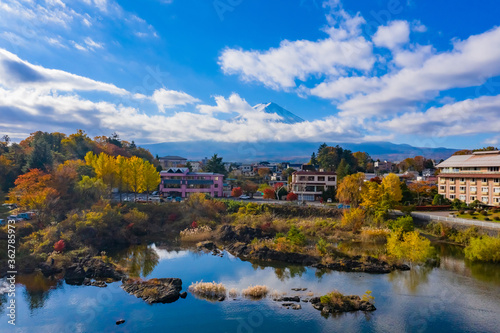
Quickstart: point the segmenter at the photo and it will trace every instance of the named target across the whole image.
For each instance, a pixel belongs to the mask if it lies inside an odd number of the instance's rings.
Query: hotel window
[[[219,180],[219,177],[216,177],[214,178],[216,182],[217,181]]]
[[[465,182],[466,180],[466,178],[460,178],[461,183],[462,182]]]
[[[500,198],[497,197],[493,199],[493,202],[496,203],[500,203]]]
[[[450,191],[455,191],[455,186],[450,186]]]
[[[493,183],[499,183],[500,181],[500,179],[499,178],[495,178],[493,181],[495,182]]]
[[[486,178],[482,178],[482,182],[485,183],[489,182],[488,181],[488,179]]]
[[[489,189],[488,187],[482,187],[482,192],[484,193],[488,193]]]
[[[455,178],[450,178],[450,182],[454,182],[455,180]]]
[[[488,171],[493,172],[498,172],[500,168],[498,167],[490,167],[489,166]]]
[[[218,188],[218,184],[216,182],[214,185],[215,188]]]
[[[466,200],[466,196],[464,195],[460,195],[459,198],[461,201],[465,201]]]
[[[486,204],[488,204],[489,198],[487,197],[481,197],[481,201]]]
[[[470,201],[474,201],[478,199],[477,198],[476,196],[470,196]]]
[[[440,191],[445,191],[446,190],[446,186],[442,185],[440,187]]]
[[[471,186],[470,189],[471,192],[476,192],[477,191],[477,187],[475,186]]]
[[[451,200],[455,199],[456,196],[453,194],[451,194],[450,197],[450,199],[453,199]]]
[[[466,189],[466,187],[464,186],[460,186],[460,191],[465,191]]]
[[[495,187],[494,189],[493,187],[493,192],[496,193],[500,193],[500,187]]]

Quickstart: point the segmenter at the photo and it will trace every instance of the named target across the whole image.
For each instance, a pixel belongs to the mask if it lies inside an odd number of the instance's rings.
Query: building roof
[[[336,175],[336,172],[329,172],[311,171],[296,171],[292,174],[303,175]]]
[[[161,157],[158,159],[165,160],[186,160],[188,159],[178,156],[163,156],[165,157]]]
[[[476,152],[471,155],[458,155],[452,156],[438,165],[437,166],[438,168],[453,167],[491,167],[500,166],[500,151],[488,151],[484,152]]]

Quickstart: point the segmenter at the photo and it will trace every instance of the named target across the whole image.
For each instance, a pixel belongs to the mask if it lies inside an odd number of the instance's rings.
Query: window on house
[[[490,167],[489,166],[488,171],[493,172],[498,172],[500,168],[498,167]]]
[[[318,176],[318,181],[325,181],[325,177],[323,176]]]
[[[475,186],[471,186],[470,189],[471,192],[476,192],[477,191],[477,187]]]
[[[441,191],[445,191],[446,190],[446,186],[442,185],[441,184],[440,189]]]
[[[477,198],[476,196],[470,196],[470,201],[474,201],[478,199]]]
[[[450,197],[451,200],[455,199],[456,196],[453,194],[451,194]]]
[[[487,197],[481,197],[481,201],[486,204],[488,204],[489,200],[489,198]]]
[[[489,189],[488,187],[482,187],[482,192],[484,193],[488,193]]]
[[[314,181],[314,176],[308,176],[307,179],[309,181]]]
[[[450,186],[450,191],[455,191],[455,186]]]
[[[459,198],[459,200],[464,201],[466,200],[466,196],[464,195],[460,195]]]
[[[466,187],[464,186],[460,186],[460,191],[465,191],[466,189]]]
[[[455,180],[455,178],[450,178],[450,182],[454,182]]]
[[[335,181],[335,177],[328,177],[328,181],[330,182],[334,182]]]
[[[499,183],[500,181],[500,179],[499,178],[495,178],[494,181],[495,183]]]
[[[486,178],[482,178],[482,182],[485,183],[489,182],[488,181],[488,179]]]
[[[494,203],[500,203],[500,198],[497,197],[493,199]]]
[[[496,193],[500,193],[500,187],[495,187],[494,189],[493,187],[493,192]]]
[[[461,183],[462,182],[465,182],[467,180],[464,178],[460,178]]]

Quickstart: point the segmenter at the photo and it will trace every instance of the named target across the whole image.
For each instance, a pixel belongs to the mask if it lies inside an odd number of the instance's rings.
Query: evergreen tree
[[[315,152],[313,152],[311,156],[310,163],[310,164],[314,166],[318,164],[318,160],[317,160]]]
[[[222,157],[218,157],[218,155],[214,154],[210,160],[207,163],[204,169],[207,172],[226,174],[226,170],[222,161],[223,159]]]
[[[192,172],[193,170],[192,164],[188,161],[189,162],[187,162],[185,167],[189,169],[189,172]]]

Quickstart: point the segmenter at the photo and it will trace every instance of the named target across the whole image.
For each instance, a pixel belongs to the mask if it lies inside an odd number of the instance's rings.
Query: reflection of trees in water
[[[39,308],[42,308],[49,296],[50,290],[55,289],[61,282],[54,278],[45,278],[41,272],[37,272],[32,274],[26,275],[21,275],[17,277],[17,282],[26,286],[23,293],[28,303],[30,310],[32,311]]]
[[[465,264],[470,270],[472,277],[473,277],[481,281],[483,281],[496,284],[496,285],[500,285],[500,265],[492,263],[484,262],[472,262],[466,259]]]
[[[422,266],[414,266],[411,270],[407,271],[394,271],[388,274],[388,280],[393,283],[393,286],[397,293],[404,293],[408,292],[413,293],[417,293],[419,287],[428,283],[428,277],[429,273],[433,270],[433,267],[424,265]]]
[[[295,278],[296,276],[301,277],[304,272],[305,274],[306,270],[307,269],[303,266],[290,266],[288,267],[280,268],[278,267],[274,268],[275,275],[277,276],[279,280],[284,281],[291,278]]]
[[[7,303],[7,294],[1,294],[0,297],[0,312],[2,312],[6,309],[3,307],[6,307]]]
[[[154,250],[149,247],[145,245],[137,245],[129,248],[124,255],[122,261],[124,260],[130,276],[134,276],[136,277],[141,276],[146,277],[151,274],[154,269],[159,261],[159,256]]]

